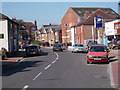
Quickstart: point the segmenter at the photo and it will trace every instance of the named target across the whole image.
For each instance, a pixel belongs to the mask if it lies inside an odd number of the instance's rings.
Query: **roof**
[[[47,27],[56,26],[60,26],[58,25],[43,25],[43,27]]]
[[[0,19],[10,19],[8,17],[3,14],[0,13]]]
[[[36,25],[35,25],[31,22],[23,22],[23,26],[24,25],[26,29],[31,29],[31,27],[36,27]]]
[[[31,22],[24,22],[22,23],[26,26],[37,26],[35,25]]]
[[[73,8],[73,10],[76,14],[80,16],[84,16],[84,15],[86,12],[91,14],[95,12],[95,11],[99,9],[103,11],[108,14],[112,15],[114,17],[120,17],[120,15],[115,12],[115,11],[110,8],[96,8],[92,7],[94,8],[90,7],[70,7],[72,10]]]
[[[91,14],[86,18],[85,18],[78,23],[77,25],[79,26],[80,25],[84,25],[82,24],[87,25],[93,25],[94,23],[94,17],[102,17],[104,19],[116,19],[116,18],[110,15],[99,9],[97,10],[93,13]]]
[[[3,14],[0,13],[0,19],[5,19],[9,20],[14,23],[18,25],[18,23],[12,20],[7,16]]]

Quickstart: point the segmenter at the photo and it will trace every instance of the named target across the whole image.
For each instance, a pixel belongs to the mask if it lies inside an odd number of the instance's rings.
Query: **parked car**
[[[106,62],[107,64],[108,60],[108,56],[109,52],[108,54],[109,50],[107,47],[108,46],[102,45],[92,45],[89,50],[87,56],[87,62],[88,64],[94,62]]]
[[[31,55],[39,55],[41,53],[41,49],[39,45],[30,45],[26,47],[26,53],[28,56]]]
[[[61,44],[63,50],[66,50],[66,48],[65,44]]]
[[[72,50],[73,54],[75,52],[87,52],[87,51],[86,47],[82,44],[74,44]]]
[[[120,40],[116,40],[118,41],[112,41],[108,43],[108,45],[110,49],[116,49],[120,48]]]
[[[53,47],[53,51],[63,51],[62,45],[59,43],[55,43]]]
[[[24,49],[25,49],[25,47],[27,44],[26,40],[25,42],[24,40],[21,44],[21,48]]]

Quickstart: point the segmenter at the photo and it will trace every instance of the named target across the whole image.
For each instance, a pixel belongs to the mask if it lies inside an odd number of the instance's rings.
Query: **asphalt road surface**
[[[43,52],[44,53],[40,56],[28,57],[24,58],[21,62],[17,63],[14,65],[8,68],[3,69],[2,82],[3,82],[2,84],[3,88],[18,88],[22,89],[31,88],[111,88],[109,75],[108,70],[108,64],[89,64],[89,66],[86,62],[86,53],[73,53],[69,51],[57,52],[53,52],[52,49],[44,49]]]

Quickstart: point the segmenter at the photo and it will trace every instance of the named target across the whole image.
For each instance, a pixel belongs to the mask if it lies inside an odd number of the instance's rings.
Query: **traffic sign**
[[[94,17],[94,26],[97,28],[102,27],[102,17]]]

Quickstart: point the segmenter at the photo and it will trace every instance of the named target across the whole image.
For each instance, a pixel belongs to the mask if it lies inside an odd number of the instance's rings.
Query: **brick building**
[[[85,44],[90,40],[97,41],[99,43],[103,44],[103,39],[105,35],[105,22],[112,21],[110,20],[115,20],[118,18],[116,17],[115,17],[106,13],[103,11],[99,9],[97,10],[93,13],[94,14],[89,15],[89,17],[82,20],[82,21],[77,24],[76,28],[76,32],[79,32],[75,35],[76,43],[80,43]],[[102,24],[102,28],[95,28],[94,25],[94,17],[102,17],[103,21]]]
[[[95,28],[94,27],[94,17],[99,17],[97,16],[101,17],[100,16],[104,18],[104,21],[113,20],[119,18],[119,15],[114,11],[110,8],[88,8],[74,7],[70,7],[64,16],[61,21],[62,25],[61,24],[62,30],[62,42],[64,43],[68,42],[66,43],[72,43],[72,44],[76,43],[80,43],[84,44],[88,41],[85,40],[97,39],[97,33]],[[101,30],[98,31],[104,31],[103,27],[102,29],[100,28]],[[73,27],[71,29],[71,26],[75,26]]]

